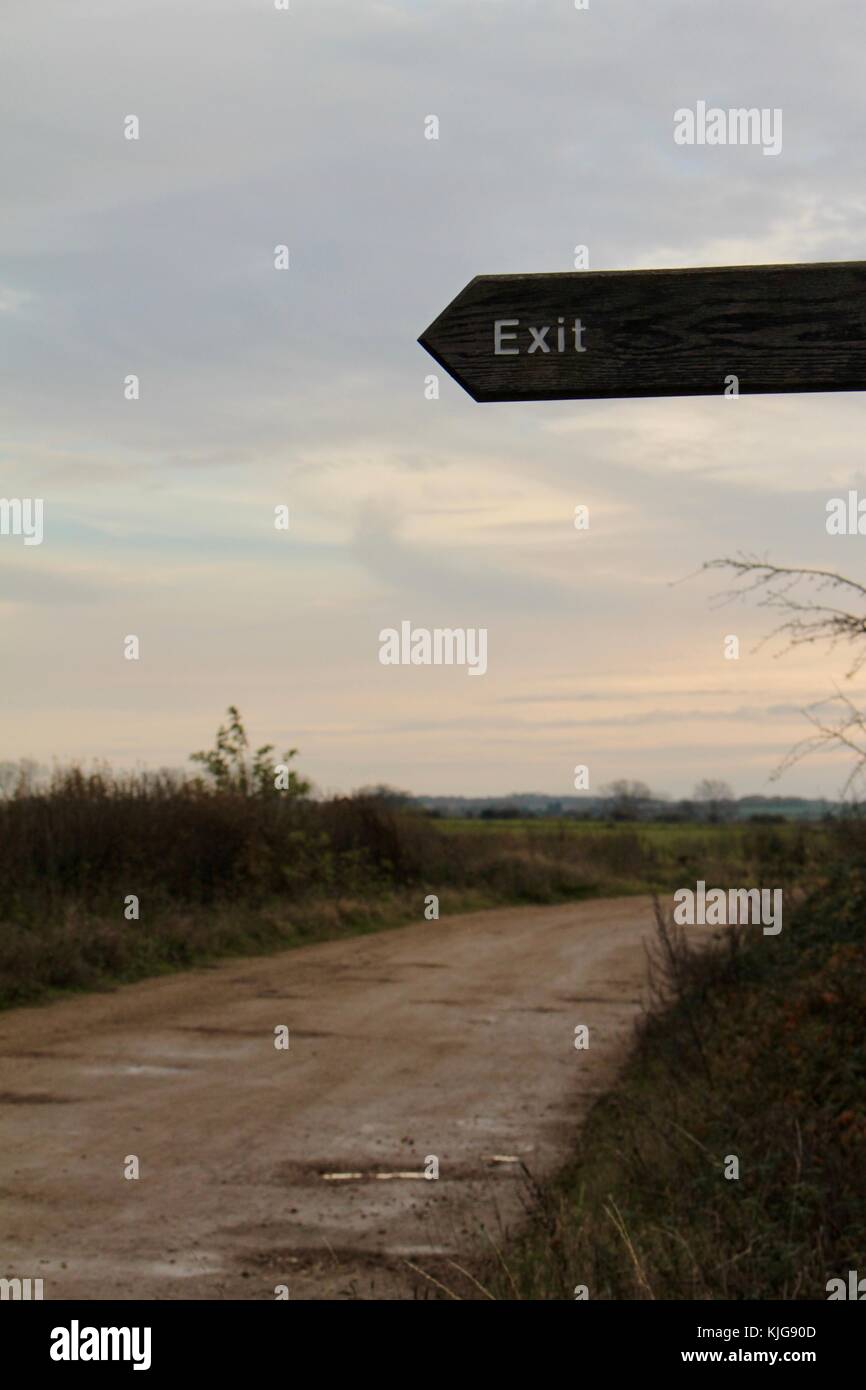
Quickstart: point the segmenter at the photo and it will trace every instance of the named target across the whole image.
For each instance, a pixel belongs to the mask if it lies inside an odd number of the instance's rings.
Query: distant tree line
[[[723,824],[735,821],[755,821],[765,823],[783,823],[788,820],[817,820],[839,815],[841,806],[823,799],[768,797],[758,795],[736,798],[728,783],[721,779],[705,778],[696,784],[690,797],[677,799],[655,791],[640,780],[620,779],[604,785],[593,796],[557,798],[528,793],[499,798],[435,797],[413,797],[401,793],[401,804],[421,811],[430,818],[454,817],[499,822],[550,818],[615,822],[660,821]],[[381,790],[384,799],[390,799],[389,789],[367,788],[368,794]]]

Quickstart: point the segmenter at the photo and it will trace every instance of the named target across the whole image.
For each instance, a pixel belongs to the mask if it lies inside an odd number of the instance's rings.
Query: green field
[[[721,824],[678,822],[612,822],[565,819],[453,819],[436,820],[435,824],[447,835],[512,844],[514,852],[582,863],[589,871],[594,867],[598,877],[595,892],[669,891],[700,879],[728,888],[748,883],[765,886],[774,875],[790,884],[810,879],[820,868],[831,832],[825,824],[797,822],[782,823],[740,822]]]
[[[644,843],[658,846],[675,841],[685,844],[697,841],[738,845],[770,830],[789,840],[801,833],[811,836],[826,835],[826,828],[821,822],[787,822],[783,824],[742,821],[715,824],[679,821],[613,821],[547,817],[541,818],[489,819],[456,817],[436,819],[435,824],[450,833],[467,834],[509,831],[541,836],[562,835],[579,838],[637,833]]]

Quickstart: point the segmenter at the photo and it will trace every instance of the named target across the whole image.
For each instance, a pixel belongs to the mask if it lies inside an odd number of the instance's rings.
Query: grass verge
[[[691,948],[659,911],[655,964],[656,1000],[639,1026],[632,1056],[617,1086],[594,1106],[578,1139],[572,1162],[553,1182],[539,1186],[528,1176],[529,1218],[527,1228],[503,1246],[496,1261],[474,1272],[481,1286],[498,1298],[574,1299],[583,1285],[592,1299],[825,1299],[827,1281],[866,1266],[866,833],[857,824],[842,828],[826,881],[799,905],[778,939],[749,930],[725,929],[708,951]],[[467,1282],[463,1297],[478,1297],[477,1287]]]

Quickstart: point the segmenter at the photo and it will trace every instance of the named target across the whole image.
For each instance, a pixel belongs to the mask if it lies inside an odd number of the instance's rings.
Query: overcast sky
[[[0,27],[2,496],[44,498],[44,544],[0,535],[1,758],[108,759],[118,765],[178,765],[209,740],[228,703],[238,703],[255,740],[300,747],[299,769],[327,791],[383,780],[420,793],[571,792],[574,764],[588,764],[592,787],[625,775],[680,796],[704,775],[725,777],[738,793],[836,794],[847,769],[839,758],[809,762],[771,785],[772,768],[806,729],[800,708],[831,694],[846,672],[846,653],[753,651],[768,615],[714,604],[719,578],[686,578],[706,560],[743,550],[863,576],[865,538],[826,535],[827,499],[865,486],[866,399],[859,394],[477,405],[429,359],[415,338],[476,273],[573,270],[574,246],[587,244],[591,270],[866,257],[866,12],[861,1],[592,0],[586,12],[563,0],[292,0],[288,14],[263,0],[3,0]],[[378,633],[407,619],[417,626],[486,627],[489,670],[476,680],[461,668],[381,666]],[[782,109],[783,150],[675,145],[673,112],[697,104]],[[141,660],[123,659],[125,635],[140,637]],[[276,505],[290,506],[290,531],[274,530]],[[590,507],[590,530],[574,530],[575,505]],[[127,374],[140,376],[140,400],[123,399]],[[740,660],[724,659],[726,634],[740,636]],[[290,247],[290,270],[274,269],[275,245]],[[440,399],[424,398],[428,372],[440,374]],[[123,138],[127,115],[139,117],[140,139]],[[424,139],[429,114],[440,119],[439,141]]]

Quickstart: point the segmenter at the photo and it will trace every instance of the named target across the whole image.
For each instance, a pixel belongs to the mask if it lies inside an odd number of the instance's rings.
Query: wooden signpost
[[[739,394],[866,390],[866,261],[662,270],[476,276],[419,338],[420,343],[477,402],[733,394],[732,377]]]

